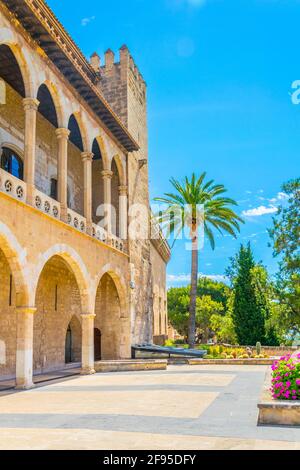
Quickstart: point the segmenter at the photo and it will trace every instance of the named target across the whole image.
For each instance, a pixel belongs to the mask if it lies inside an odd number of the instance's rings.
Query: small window
[[[58,190],[57,192],[58,187],[57,183],[57,179],[53,178],[51,179],[50,196],[50,197],[55,200],[57,200],[58,196]]]
[[[50,187],[50,197],[55,200],[58,200],[58,180],[55,178],[51,178]],[[71,197],[70,196],[70,191],[68,186],[67,189],[67,204],[70,209],[70,201]]]
[[[24,176],[24,167],[22,159],[17,154],[16,152],[9,148],[4,147],[2,148],[1,161],[1,168],[17,178],[21,180],[23,180]]]

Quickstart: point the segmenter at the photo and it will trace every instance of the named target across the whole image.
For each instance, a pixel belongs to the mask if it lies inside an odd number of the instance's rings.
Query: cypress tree
[[[240,345],[248,346],[253,346],[258,342],[265,343],[265,320],[264,311],[256,294],[255,284],[252,278],[252,271],[255,266],[255,263],[250,244],[250,242],[246,247],[242,245],[235,261],[236,276],[234,280],[234,291],[233,310],[232,314],[235,327],[236,334]]]

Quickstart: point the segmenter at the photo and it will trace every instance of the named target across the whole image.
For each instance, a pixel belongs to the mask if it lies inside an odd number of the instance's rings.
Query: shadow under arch
[[[82,348],[82,329],[81,324],[77,316],[73,314],[73,316],[68,324],[66,331],[65,348],[65,364],[77,363],[81,362]]]
[[[16,293],[16,306],[19,307],[30,306],[30,297],[29,295],[30,287],[26,280],[27,277],[25,273],[26,254],[12,232],[5,224],[0,221],[0,247],[9,265],[15,285]]]
[[[45,80],[39,87],[37,93],[37,98],[40,103],[39,106],[39,111],[53,126],[57,128],[61,128],[64,126],[64,122],[63,109],[61,104],[61,100],[59,96],[58,90],[54,84],[48,80]]]
[[[98,147],[101,157],[103,166],[103,170],[110,170],[111,163],[110,162],[108,155],[104,138],[100,136],[98,136],[94,138],[93,142],[92,151],[94,151]],[[97,155],[97,152],[93,152],[96,153]]]
[[[121,157],[117,154],[112,159],[110,168],[113,169],[113,163],[115,163],[117,169],[119,181],[120,186],[126,186],[127,183],[126,172],[123,165]]]
[[[128,311],[128,303],[126,291],[126,285],[125,280],[122,274],[118,268],[110,265],[105,265],[98,275],[95,282],[94,296],[94,307],[96,304],[96,299],[97,291],[99,287],[101,281],[104,276],[107,275],[111,278],[114,283],[119,297],[121,310],[121,318],[127,318],[129,314]]]
[[[85,126],[81,117],[80,112],[75,112],[70,115],[68,123],[68,128],[70,131],[70,135],[69,140],[82,152],[89,152],[88,143],[87,132]]]
[[[10,66],[13,67],[13,71],[11,72],[4,66],[2,72],[1,70],[0,77],[2,78],[24,98],[27,97],[33,97],[33,88],[29,70],[28,66],[20,47],[18,44],[8,41],[4,41],[0,39],[0,64],[10,63]]]
[[[67,245],[56,245],[48,249],[44,254],[42,254],[39,258],[35,272],[34,279],[34,298],[36,298],[38,283],[43,270],[47,263],[54,257],[58,257],[64,260],[70,270],[74,275],[80,292],[81,308],[82,313],[87,314],[94,310],[91,310],[92,306],[89,284],[89,275],[86,267],[83,261],[77,252],[72,248]]]
[[[122,283],[121,279],[112,269],[107,269],[102,271],[98,278],[97,286],[95,296],[95,314],[94,329],[101,332],[101,356],[102,360],[113,360],[128,359],[130,356],[130,320],[127,309],[126,290]],[[97,352],[95,347],[95,359]]]

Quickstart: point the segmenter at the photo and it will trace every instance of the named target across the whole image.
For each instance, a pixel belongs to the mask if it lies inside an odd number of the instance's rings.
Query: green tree
[[[187,287],[181,287],[179,288],[172,288],[168,290],[168,314],[169,322],[178,333],[186,338],[187,338],[188,334],[189,307],[190,301],[190,289]]]
[[[195,345],[196,325],[196,304],[197,292],[199,253],[199,228],[203,226],[204,232],[210,243],[212,249],[215,249],[215,244],[214,229],[223,234],[225,231],[235,237],[240,228],[241,218],[233,211],[232,206],[238,205],[235,201],[224,196],[227,191],[224,186],[215,184],[213,180],[206,182],[206,173],[203,173],[198,179],[194,173],[190,180],[186,177],[183,184],[173,178],[170,181],[175,191],[174,193],[167,193],[164,197],[156,198],[155,200],[166,205],[166,209],[158,215],[158,221],[166,231],[167,235],[174,234],[175,238],[187,228],[189,232],[189,236],[191,243],[192,260],[191,265],[191,280],[189,314],[189,345],[192,349]]]
[[[234,323],[231,314],[227,313],[226,315],[220,315],[216,314],[212,315],[211,320],[210,318],[211,329],[215,332],[218,342],[226,343],[233,345],[237,344],[237,340]]]
[[[223,306],[224,315],[226,313],[228,300],[231,294],[231,290],[229,286],[222,282],[218,282],[213,279],[206,277],[200,277],[198,281],[197,292],[197,297],[206,296],[210,296],[213,301],[221,303]]]
[[[210,322],[210,317],[214,315],[224,315],[226,312],[228,300],[230,296],[230,288],[223,283],[205,277],[201,277],[198,282],[196,308],[196,324],[198,341],[203,337],[207,338],[215,332],[211,327]],[[182,336],[187,337],[188,333],[189,306],[190,302],[190,286],[184,287],[172,288],[168,290],[168,316],[171,324]],[[207,339],[202,340],[207,342]]]
[[[211,319],[213,315],[221,315],[224,310],[222,303],[214,301],[209,295],[203,295],[205,296],[197,297],[196,305],[196,330],[198,338],[198,342],[206,344],[211,337],[213,333],[211,327]]]
[[[286,205],[280,207],[278,213],[273,220],[273,227],[269,232],[273,243],[274,251],[274,256],[280,258],[280,267],[276,282],[277,291],[282,308],[283,316],[282,320],[284,320],[287,329],[292,330],[296,335],[300,330],[300,222],[300,177],[283,184],[282,191],[287,197]]]
[[[232,306],[232,316],[238,341],[240,345],[254,345],[258,342],[265,343],[265,312],[263,302],[258,296],[255,281],[254,271],[255,265],[250,243],[246,246],[241,246],[238,254],[232,263],[230,272],[233,283],[234,292]]]

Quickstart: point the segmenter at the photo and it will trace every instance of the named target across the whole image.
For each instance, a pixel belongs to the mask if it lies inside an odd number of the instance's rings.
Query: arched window
[[[24,167],[22,159],[18,156],[16,152],[9,148],[5,147],[2,148],[1,159],[1,168],[3,169],[12,175],[20,179],[21,180],[23,180],[24,174]]]

